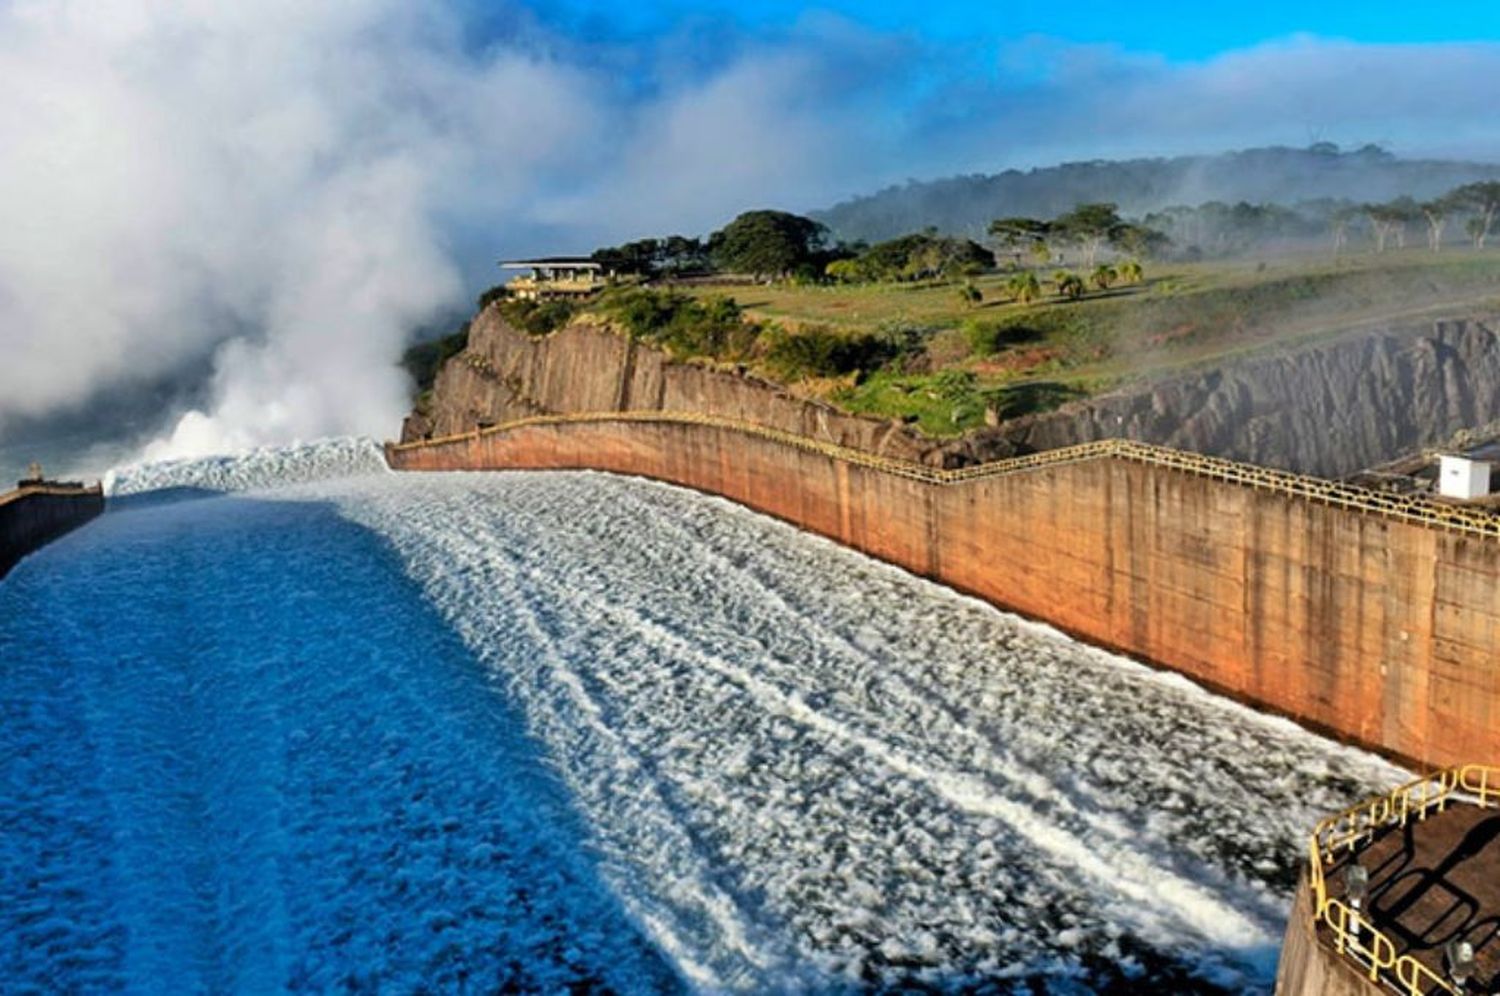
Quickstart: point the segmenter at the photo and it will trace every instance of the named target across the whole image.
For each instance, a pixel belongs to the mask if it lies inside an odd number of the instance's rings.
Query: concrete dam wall
[[[541,418],[387,449],[396,470],[587,468],[643,476],[718,494],[1093,642],[1175,670],[1217,689],[1407,761],[1437,766],[1500,754],[1500,518],[1126,441],[1110,440],[949,472],[731,419],[659,412]]]
[[[105,501],[101,490],[97,488],[67,487],[43,485],[25,487],[0,495],[0,578],[4,577],[20,559],[49,542],[82,525],[103,512]]]

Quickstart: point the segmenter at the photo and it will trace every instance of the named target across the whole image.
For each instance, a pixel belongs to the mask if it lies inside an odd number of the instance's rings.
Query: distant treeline
[[[1339,199],[1380,204],[1404,195],[1422,202],[1474,181],[1500,180],[1500,165],[1468,162],[1404,160],[1373,144],[1347,152],[1326,141],[1304,149],[1264,148],[1207,156],[1079,162],[1044,168],[906,183],[811,214],[839,240],[874,243],[928,228],[977,239],[984,236],[992,219],[1017,216],[1053,217],[1086,203],[1115,203],[1126,216],[1140,218],[1171,205],[1210,203],[1287,206]]]
[[[1292,205],[1211,202],[1172,206],[1128,220],[1113,202],[1081,203],[1051,218],[1018,215],[992,219],[985,226],[983,242],[930,229],[871,244],[835,240],[827,227],[812,219],[776,210],[747,211],[705,240],[679,235],[639,240],[597,250],[592,257],[614,275],[646,278],[684,278],[726,274],[762,279],[794,279],[804,282],[888,282],[971,277],[994,269],[1003,260],[1007,268],[1078,263],[1093,268],[1104,249],[1126,259],[1222,257],[1328,241],[1336,253],[1360,240],[1380,252],[1421,239],[1435,252],[1458,230],[1477,248],[1484,248],[1500,213],[1500,181],[1480,181],[1459,186],[1423,201],[1406,194],[1387,201],[1363,203],[1329,198]]]

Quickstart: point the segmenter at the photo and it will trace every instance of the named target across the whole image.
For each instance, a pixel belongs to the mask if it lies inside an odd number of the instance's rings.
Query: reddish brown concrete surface
[[[718,494],[1108,647],[1190,676],[1215,688],[1399,758],[1437,767],[1500,755],[1500,540],[1353,509],[1132,460],[1100,457],[954,484],[930,484],[717,425],[597,421],[534,425],[390,452],[392,467],[405,470],[588,468],[644,476]]]

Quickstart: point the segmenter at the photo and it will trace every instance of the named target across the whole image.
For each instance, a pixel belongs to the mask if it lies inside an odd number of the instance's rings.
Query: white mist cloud
[[[462,287],[437,219],[465,200],[499,214],[586,140],[595,123],[584,77],[568,68],[518,50],[465,55],[456,26],[437,9],[387,0],[321,5],[259,0],[245,5],[133,0],[104,5],[49,0],[0,6],[0,89],[12,96],[0,108],[0,318],[8,364],[0,369],[0,416],[38,414],[84,401],[96,390],[169,372],[190,356],[214,352],[210,409],[186,415],[149,455],[184,455],[316,435],[389,430],[406,404],[406,383],[394,364],[407,331],[461,298]]]
[[[500,252],[571,251],[654,233],[703,234],[746,207],[814,208],[899,178],[1113,154],[1165,153],[1317,138],[1393,140],[1401,150],[1495,151],[1500,45],[1365,46],[1297,38],[1185,66],[1112,49],[1033,41],[986,61],[982,44],[960,51],[818,15],[757,35],[723,23],[623,45],[551,36],[519,5],[505,8],[505,31],[478,48],[449,4],[386,0],[214,2],[207,0],[0,0],[0,351],[0,425],[86,406],[91,398],[212,360],[204,410],[162,415],[169,427],[148,451],[154,456],[198,453],[340,433],[392,434],[408,400],[395,361],[408,331],[466,299]]]

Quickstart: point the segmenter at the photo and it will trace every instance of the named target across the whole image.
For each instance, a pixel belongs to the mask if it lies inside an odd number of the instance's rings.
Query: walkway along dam
[[[956,470],[941,470],[717,416],[652,411],[541,416],[442,438],[386,446],[387,461],[396,470],[589,469],[648,477],[720,495],[1103,646],[1190,676],[1205,685],[1408,762],[1435,768],[1500,755],[1500,517],[1123,440],[1108,440]]]

